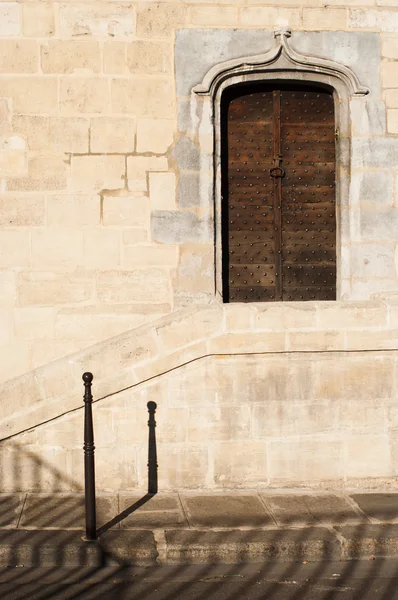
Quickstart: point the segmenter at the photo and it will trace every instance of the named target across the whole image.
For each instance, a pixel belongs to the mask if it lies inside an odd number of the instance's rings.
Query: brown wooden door
[[[222,207],[223,271],[223,301],[236,302],[288,300],[311,300],[336,299],[336,221],[335,198],[335,131],[333,98],[327,90],[282,88],[274,89],[233,90],[224,103]]]

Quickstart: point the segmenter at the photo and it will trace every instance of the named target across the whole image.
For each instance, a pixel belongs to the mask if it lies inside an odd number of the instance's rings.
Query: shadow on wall
[[[155,402],[148,402],[148,493],[140,498],[135,498],[123,511],[114,494],[101,494],[97,502],[99,543],[83,543],[84,519],[84,499],[82,494],[49,494],[45,482],[38,479],[36,487],[41,492],[33,494],[17,493],[0,495],[0,567],[14,567],[0,571],[0,597],[12,600],[48,600],[52,599],[119,600],[200,600],[218,598],[223,600],[260,599],[306,600],[312,597],[312,582],[328,578],[327,585],[319,587],[317,600],[330,600],[336,596],[353,600],[363,600],[367,596],[372,579],[379,573],[380,562],[369,563],[368,578],[348,596],[343,594],[348,579],[355,576],[357,564],[355,560],[340,565],[338,581],[330,581],[327,561],[335,558],[333,546],[320,540],[323,561],[312,563],[311,579],[301,581],[299,586],[289,586],[280,584],[294,581],[301,569],[303,561],[310,560],[309,549],[311,542],[321,527],[296,527],[301,515],[292,514],[285,527],[290,527],[288,537],[284,528],[266,529],[268,548],[274,549],[273,560],[281,559],[280,548],[293,543],[301,549],[297,561],[280,565],[278,577],[274,576],[275,563],[262,561],[261,553],[255,572],[245,574],[245,562],[252,557],[253,532],[240,530],[239,547],[248,549],[236,551],[234,564],[223,566],[223,575],[214,575],[220,556],[219,548],[235,541],[236,529],[219,530],[213,532],[214,556],[208,556],[209,564],[197,566],[196,571],[189,571],[186,565],[172,565],[162,570],[156,563],[158,556],[152,530],[140,528],[139,522],[127,532],[129,562],[123,550],[118,549],[113,540],[123,521],[145,504],[150,503],[158,491],[155,411],[157,407]],[[369,522],[352,526],[351,545],[352,557],[368,535]],[[14,464],[10,473],[0,472],[0,478],[16,477],[16,484],[24,476],[20,468],[21,453],[27,452],[25,447],[13,448]],[[378,600],[390,600],[394,597],[396,582],[390,575]],[[31,454],[32,477],[41,477],[44,464]],[[199,529],[189,529],[191,545],[200,546],[204,531]],[[385,548],[389,533],[396,525],[386,523],[379,549]],[[52,480],[62,484],[62,473],[46,464],[46,469],[52,469]],[[266,597],[258,581],[267,580]],[[343,517],[335,519],[335,525],[347,523]],[[131,562],[138,566],[132,577]],[[201,581],[206,582],[206,589],[197,585]],[[268,550],[266,561],[271,557]]]

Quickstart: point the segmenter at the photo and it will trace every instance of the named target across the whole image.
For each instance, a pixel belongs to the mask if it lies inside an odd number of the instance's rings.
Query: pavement
[[[298,561],[304,564],[315,561],[340,561],[381,557],[398,557],[398,492],[319,492],[300,490],[268,490],[259,492],[190,493],[153,495],[132,493],[97,494],[97,520],[98,542],[84,541],[84,496],[80,494],[0,494],[0,567],[37,568],[72,567],[84,568],[198,564],[211,565]]]

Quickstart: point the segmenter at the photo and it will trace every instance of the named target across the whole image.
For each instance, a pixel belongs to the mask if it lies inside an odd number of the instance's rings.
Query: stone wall
[[[212,178],[211,161],[198,167],[198,140],[190,135],[192,120],[180,93],[177,113],[177,81],[184,50],[173,51],[184,36],[189,40],[204,30],[210,32],[216,44],[183,66],[187,74],[196,73],[190,85],[199,85],[203,76],[193,69],[198,58],[209,68],[236,55],[267,51],[274,27],[291,26],[302,52],[321,55],[331,43],[314,32],[321,31],[366,35],[377,42],[377,52],[359,54],[360,76],[364,79],[377,62],[379,71],[371,71],[372,94],[353,108],[351,128],[353,155],[350,202],[353,208],[348,228],[352,244],[349,255],[342,254],[341,265],[348,260],[354,279],[345,281],[340,299],[368,299],[374,292],[398,290],[395,259],[398,236],[398,205],[395,167],[398,160],[398,10],[395,0],[328,1],[326,9],[320,0],[308,2],[251,0],[213,2],[109,2],[99,0],[67,3],[46,1],[0,2],[0,380],[5,380],[189,304],[211,302],[215,295],[214,223],[213,196],[207,197],[202,177]],[[351,64],[352,50],[348,44],[333,45],[334,60]],[[230,43],[237,30],[243,35],[241,46]]]
[[[95,373],[93,382],[97,483],[99,490],[146,490],[148,478],[148,401],[157,402],[156,425],[159,490],[184,489],[246,489],[273,486],[356,487],[390,488],[398,474],[397,435],[398,303],[380,300],[374,302],[257,304],[241,306],[218,305],[186,309],[53,363],[3,385],[0,390],[0,485],[2,490],[81,490],[83,479],[83,388],[81,376],[86,369]]]

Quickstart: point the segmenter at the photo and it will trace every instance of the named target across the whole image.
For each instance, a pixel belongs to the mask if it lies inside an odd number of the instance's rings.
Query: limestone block
[[[281,482],[295,482],[324,481],[344,478],[344,450],[343,441],[323,438],[321,444],[319,440],[303,439],[295,439],[283,441],[272,441],[268,447],[269,473],[272,483]]]
[[[12,129],[11,128],[11,115],[10,104],[9,100],[5,98],[0,98],[0,135],[5,136],[11,133]]]
[[[387,312],[386,305],[375,301],[367,301],[365,302],[349,302],[345,303],[327,302],[320,302],[318,305],[318,326],[323,330],[334,330],[338,329],[343,330],[369,328],[382,328],[387,326]]]
[[[54,338],[55,310],[52,308],[31,307],[27,308],[15,308],[13,312],[15,333],[16,337],[23,340],[36,339]]]
[[[393,176],[391,172],[381,171],[363,171],[352,174],[350,182],[350,199],[352,204],[360,204],[361,208],[373,209],[378,205],[392,206],[393,202],[393,191],[394,187]]]
[[[177,291],[181,291],[195,295],[205,292],[214,293],[214,247],[210,244],[193,244],[189,243],[180,245],[180,257],[178,269],[174,275],[173,284],[173,289]]]
[[[254,313],[253,307],[249,305],[232,303],[223,305],[225,322],[225,328],[227,332],[238,331],[247,331],[253,329]]]
[[[134,151],[135,137],[135,123],[134,119],[124,118],[118,118],[99,117],[91,119],[91,130],[90,142],[90,148],[93,153],[130,153]]]
[[[0,287],[1,291],[0,298],[0,307],[11,307],[15,305],[16,299],[16,274],[14,271],[8,270],[0,270]]]
[[[131,4],[124,5],[112,2],[102,2],[99,4],[80,4],[74,3],[61,5],[59,10],[60,28],[60,35],[66,37],[76,37],[87,36],[121,38],[131,38],[135,33],[136,19],[135,6]]]
[[[8,308],[0,308],[0,346],[3,346],[9,342],[14,336],[12,310]]]
[[[237,353],[252,353],[275,352],[283,352],[287,349],[286,344],[287,340],[284,332],[273,332],[266,335],[263,333],[230,333],[222,335],[214,339],[208,340],[208,346],[209,352],[222,354]]]
[[[128,188],[132,191],[147,191],[147,172],[154,171],[167,171],[168,167],[168,163],[166,157],[142,156],[129,156],[127,159],[127,168]]]
[[[398,38],[394,35],[381,35],[381,53],[382,57],[390,59],[398,60]]]
[[[38,47],[37,42],[30,40],[20,40],[0,39],[0,73],[34,73],[38,71]]]
[[[47,197],[47,222],[49,226],[56,227],[65,227],[78,228],[88,226],[98,226],[100,223],[100,197],[97,195],[51,195]]]
[[[15,113],[30,114],[53,114],[58,112],[58,85],[56,77],[22,77],[24,76],[14,77],[10,76],[2,78],[2,95],[6,97],[11,97],[13,108]]]
[[[101,68],[101,62],[100,47],[98,41],[88,40],[51,40],[41,46],[41,65],[44,73],[52,73],[67,74],[85,72],[98,73]]]
[[[317,29],[325,27],[328,29],[340,29],[345,30],[347,27],[347,10],[344,8],[303,8],[303,22],[302,26],[306,29]]]
[[[174,149],[173,148],[172,156],[177,160],[179,168],[183,170],[189,170],[200,171],[200,155],[198,147],[187,137],[184,136],[179,139]]]
[[[383,87],[388,88],[393,88],[398,87],[397,79],[398,75],[398,62],[390,62],[382,61],[382,83]],[[398,24],[398,18],[397,21]]]
[[[172,49],[169,42],[160,42],[137,40],[127,45],[127,65],[130,72],[147,73],[170,73],[172,66]]]
[[[255,7],[241,8],[241,25],[259,27],[263,26],[266,27],[281,26],[300,27],[300,10],[297,8],[256,7]]]
[[[268,482],[269,474],[267,462],[267,445],[263,442],[255,442],[247,441],[245,442],[227,442],[215,444],[213,448],[214,462],[214,481],[216,485],[226,488],[230,487],[239,488],[245,488],[257,485],[264,485]]]
[[[386,90],[384,94],[384,96],[387,108],[398,108],[398,90]]]
[[[125,74],[128,72],[127,65],[126,42],[118,41],[106,41],[103,45],[103,69],[105,74]]]
[[[387,129],[388,133],[393,134],[398,134],[398,109],[388,109],[387,114]]]
[[[387,404],[377,399],[371,400],[364,402],[360,399],[353,399],[349,402],[342,402],[338,404],[338,421],[337,426],[339,430],[345,433],[348,431],[360,433],[365,432],[371,432],[376,433],[385,431],[387,424],[387,413],[389,408]]]
[[[72,308],[59,310],[56,317],[55,330],[55,335],[58,340],[76,340],[80,342],[85,342],[86,347],[90,343],[94,343],[115,336],[142,324],[142,318],[129,311],[124,312],[120,311],[115,311],[111,312],[107,307],[103,308],[85,307],[87,308]],[[108,443],[106,439],[102,443]]]
[[[112,111],[118,113],[129,113],[134,116],[141,117],[168,118],[174,118],[174,92],[172,80],[164,78],[152,78],[148,79],[132,77],[127,79],[113,79],[111,83],[111,99]]]
[[[389,476],[393,474],[388,435],[368,435],[364,434],[360,435],[354,435],[351,433],[347,438],[346,477],[376,477]]]
[[[27,146],[29,150],[43,152],[43,151],[62,152],[81,153],[88,152],[88,145],[89,123],[87,119],[79,117],[51,117],[24,115],[17,115],[13,117],[12,124],[14,132],[24,137],[27,142]]]
[[[152,240],[164,243],[172,243],[203,242],[210,241],[211,237],[211,228],[212,224],[206,219],[200,219],[191,212],[169,211],[162,210],[160,211],[154,211],[151,216],[151,222]]]
[[[137,124],[137,152],[141,153],[148,152],[152,152],[158,154],[164,154],[172,143],[175,129],[175,121],[167,119],[138,119]]]
[[[70,340],[50,340],[33,340],[29,343],[31,358],[31,369],[35,369],[76,352],[88,345],[86,341]],[[70,437],[66,439],[73,439]]]
[[[156,327],[156,334],[163,350],[173,350],[179,347],[191,344],[209,336],[216,334],[220,329],[220,308],[216,306],[196,312],[193,316],[189,310],[187,315],[184,311],[179,319],[166,319],[164,323]]]
[[[350,102],[351,119],[354,131],[354,134],[375,135],[380,135],[385,133],[386,125],[386,112],[384,102],[363,100],[363,98],[353,98]]]
[[[97,280],[97,289],[98,297],[101,302],[113,302],[117,303],[128,302],[145,302],[152,303],[169,302],[170,286],[169,276],[166,269],[153,269],[141,269],[126,271],[112,271],[99,273]]]
[[[398,345],[398,330],[386,329],[379,331],[376,330],[352,331],[346,333],[346,346],[347,350],[372,350],[395,349]],[[393,322],[393,314],[389,317]]]
[[[149,193],[151,209],[154,210],[172,210],[176,209],[176,179],[174,173],[149,173]]]
[[[109,226],[143,227],[145,229],[149,227],[150,205],[147,197],[125,196],[110,196],[106,195],[103,199],[103,225]],[[147,235],[145,232],[145,240]]]
[[[16,196],[0,195],[0,223],[1,227],[28,226],[44,225],[45,217],[45,201],[42,195],[38,196]]]
[[[122,231],[122,238],[123,244],[127,245],[135,245],[143,243],[148,241],[148,229],[143,229],[135,228],[133,229],[126,229]]]
[[[0,268],[9,267],[24,267],[28,266],[30,262],[29,239],[29,230],[4,230],[0,232]]]
[[[143,4],[138,7],[137,16],[137,36],[142,37],[171,37],[174,28],[185,23],[186,15],[186,7],[179,5]]]
[[[295,303],[259,304],[253,305],[254,321],[254,326],[256,330],[280,331],[287,329],[314,329],[317,327],[316,314],[316,304],[311,302],[293,302]]]
[[[344,354],[327,357],[314,363],[316,374],[315,384],[313,388],[314,396],[320,400],[324,399],[349,400],[356,397],[365,401],[377,398],[391,398],[393,392],[392,371],[391,359],[381,353],[369,353],[351,355],[349,361],[345,358]]]
[[[50,37],[54,34],[55,28],[54,21],[53,6],[51,2],[31,2],[22,4],[22,27],[24,36],[44,38]]]
[[[106,269],[110,267],[114,269],[120,267],[120,231],[106,230],[101,227],[96,230],[84,231],[84,265],[90,268]]]
[[[104,190],[119,189],[124,188],[125,166],[125,159],[123,156],[109,155],[91,155],[87,156],[72,156],[71,165],[70,187],[73,191],[82,192],[92,192]]]
[[[123,269],[131,268],[153,266],[167,266],[175,268],[178,262],[178,246],[163,245],[149,246],[132,246],[124,248],[123,255]]]
[[[200,189],[200,173],[187,173],[181,172],[178,181],[178,205],[182,208],[187,208],[200,206],[201,202]]]
[[[396,138],[386,137],[362,138],[352,137],[352,168],[361,168],[365,167],[386,169],[390,168],[395,169],[398,162],[398,141]]]
[[[379,30],[383,32],[395,32],[398,27],[398,15],[396,11],[361,9],[353,9],[349,11],[348,27],[353,28],[359,28]]]
[[[288,342],[290,351],[298,352],[307,351],[317,351],[321,352],[341,350],[345,350],[345,334],[341,331],[321,331],[313,332],[289,332],[288,337]]]
[[[20,4],[16,2],[5,2],[0,4],[0,36],[17,36],[21,33],[20,18]]]
[[[393,278],[396,276],[395,257],[395,246],[384,244],[370,244],[359,246],[353,246],[351,252],[353,270],[358,278],[369,278],[378,277]],[[379,311],[381,317],[382,310]]]
[[[42,268],[53,267],[66,267],[72,269],[83,262],[83,234],[80,230],[66,228],[34,230],[31,233],[31,255],[32,265]]]
[[[19,340],[17,341],[9,342],[4,346],[0,348],[2,359],[0,362],[0,381],[3,382],[19,376],[29,371],[30,367],[29,345],[26,341]]]
[[[168,444],[158,444],[158,456],[167,456],[167,461],[163,463],[163,468],[159,470],[159,489],[195,489],[207,487],[209,463],[207,448],[200,444],[187,444],[182,445]],[[147,448],[143,447],[140,451],[140,472],[144,475],[147,471],[146,465],[148,461]],[[142,484],[145,486],[146,480],[143,478]]]
[[[18,136],[8,136],[0,140],[0,172],[3,177],[20,177],[27,174],[26,145],[24,139]]]
[[[398,225],[398,208],[385,208],[387,209],[370,212],[362,211],[360,221],[362,239],[368,241],[387,241],[389,242],[398,241],[398,233],[397,229]]]
[[[23,191],[58,190],[66,188],[66,163],[62,158],[47,156],[34,156],[28,160],[28,177],[10,179],[7,184],[8,190]]]
[[[201,403],[197,406],[189,406],[189,415],[186,426],[187,430],[187,439],[191,442],[200,442],[206,439],[206,442],[221,441],[232,441],[247,440],[251,437],[250,420],[251,414],[249,405],[231,406],[203,406]]]
[[[39,446],[27,445],[22,447],[17,444],[9,444],[1,449],[1,463],[10,465],[5,471],[5,476],[3,480],[3,490],[10,492],[22,490],[26,490],[38,492],[59,491],[65,491],[70,489],[70,485],[66,476],[67,470],[66,453],[64,449],[49,447],[44,448]]]
[[[195,25],[214,26],[222,26],[237,25],[238,19],[237,8],[233,7],[215,6],[195,6],[191,7],[190,16],[190,22]]]
[[[68,114],[83,113],[104,113],[109,112],[109,86],[106,79],[77,77],[75,78],[61,78],[60,85],[60,102],[61,112]]]
[[[314,435],[325,434],[331,430],[335,430],[338,422],[339,410],[339,405],[328,402],[318,402],[315,398],[312,403],[296,403],[292,402],[287,399],[279,399],[277,400],[269,401],[261,405],[254,405],[253,410],[252,423],[254,436],[261,439],[278,437]]]
[[[38,271],[34,272],[24,271],[18,272],[18,290],[19,306],[51,306],[55,305],[86,302],[90,301],[93,297],[94,289],[93,278],[88,272],[76,273],[59,273]]]

